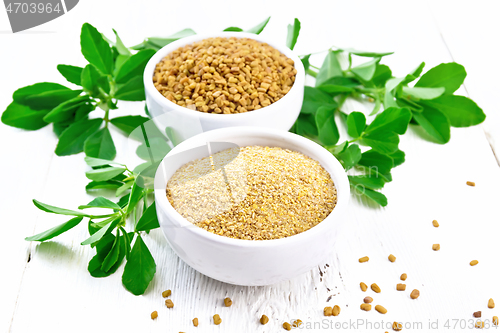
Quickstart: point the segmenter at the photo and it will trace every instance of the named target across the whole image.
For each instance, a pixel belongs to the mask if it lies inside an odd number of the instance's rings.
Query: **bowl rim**
[[[260,35],[243,32],[220,32],[216,33],[201,34],[185,37],[168,44],[159,50],[151,57],[146,65],[143,76],[146,95],[151,98],[163,108],[174,110],[181,112],[186,112],[186,116],[196,116],[202,119],[210,118],[214,121],[218,116],[220,120],[224,119],[234,121],[243,121],[251,117],[256,117],[265,116],[264,113],[279,109],[281,105],[288,101],[304,85],[305,79],[305,70],[301,60],[293,51],[284,45],[275,42]],[[286,56],[294,61],[294,66],[297,71],[295,82],[288,93],[278,101],[260,109],[242,113],[228,114],[222,114],[208,113],[192,110],[182,106],[173,103],[165,97],[155,88],[152,78],[156,65],[168,54],[181,47],[200,40],[215,37],[224,37],[249,38],[264,43],[268,44],[276,49]]]
[[[176,227],[185,228],[196,237],[199,237],[212,242],[240,248],[262,248],[279,246],[291,243],[305,243],[315,239],[317,234],[321,234],[328,228],[334,228],[337,220],[341,218],[347,207],[350,200],[350,187],[347,174],[338,160],[327,150],[313,141],[293,133],[285,131],[253,126],[237,126],[217,129],[201,133],[184,141],[170,151],[160,163],[155,175],[154,186],[155,201],[157,210],[161,210],[174,221]],[[224,135],[231,135],[235,137],[264,136],[269,138],[284,139],[301,147],[307,157],[307,152],[311,152],[317,156],[321,156],[322,161],[327,161],[326,165],[333,171],[329,173],[334,181],[337,192],[337,204],[330,214],[316,226],[298,234],[283,238],[267,240],[248,240],[231,238],[215,234],[195,226],[179,214],[172,206],[166,196],[166,188],[159,186],[159,182],[166,185],[167,181],[163,175],[163,167],[166,162],[166,157],[175,154],[191,144],[201,139],[207,142],[221,140],[216,137]]]

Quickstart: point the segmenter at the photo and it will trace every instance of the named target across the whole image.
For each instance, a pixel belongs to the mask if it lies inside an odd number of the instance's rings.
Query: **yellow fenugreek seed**
[[[387,311],[384,307],[380,305],[376,305],[375,308],[375,310],[382,314],[386,314],[387,312]]]
[[[498,326],[499,322],[499,320],[497,316],[493,316],[493,317],[492,321],[493,325]]]
[[[230,307],[232,305],[232,301],[231,299],[227,297],[227,298],[224,299],[224,303],[226,307]]]
[[[400,277],[401,280],[404,281],[407,279],[407,274],[405,273],[403,273]]]
[[[439,227],[439,224],[437,220],[433,220],[432,223],[434,227]]]
[[[484,322],[482,321],[477,321],[475,324],[475,328],[482,329],[484,328]]]
[[[369,261],[369,257],[368,256],[364,256],[366,257],[359,258],[359,262],[362,263],[367,262]]]
[[[284,322],[283,324],[283,328],[289,331],[291,330],[291,326],[288,322]]]
[[[335,305],[332,310],[332,314],[333,316],[337,316],[339,315],[341,310],[339,306],[337,305]]]
[[[410,297],[413,299],[417,299],[420,295],[420,294],[419,290],[415,289],[411,292]]]
[[[473,187],[475,186],[475,182],[469,181],[467,181],[466,184]]]
[[[165,304],[167,307],[168,308],[173,308],[174,306],[174,304],[171,299],[167,299],[166,301],[165,299]]]
[[[361,282],[360,285],[361,290],[364,292],[367,290],[367,285],[363,282]]]
[[[166,290],[162,292],[162,297],[165,298],[170,296],[171,294],[171,290]]]
[[[192,321],[194,326],[197,327],[199,323],[198,320],[198,318],[194,318]]]
[[[372,303],[373,299],[373,298],[368,296],[364,298],[363,302],[366,303]]]
[[[260,323],[263,325],[267,324],[269,322],[269,318],[265,315],[262,315],[261,319],[260,317]]]
[[[406,284],[397,284],[397,290],[400,291],[404,291],[406,288]]]
[[[473,317],[477,318],[481,318],[482,314],[482,313],[481,311],[477,311],[473,313]]]
[[[371,309],[371,304],[363,303],[360,305],[360,309],[366,311],[370,311]]]
[[[213,320],[215,325],[219,325],[222,321],[219,315],[217,314],[216,313],[213,317]]]
[[[371,288],[374,292],[379,293],[381,292],[381,290],[379,286],[375,283],[374,282],[371,286]]]
[[[324,316],[332,316],[332,311],[333,311],[332,307],[325,307],[324,310]]]
[[[394,255],[390,254],[388,258],[390,260],[388,261],[395,262],[396,261],[396,257]]]
[[[488,302],[488,308],[492,309],[496,306],[495,305],[494,301],[491,297]]]
[[[303,322],[299,319],[298,319],[294,321],[293,320],[292,327],[296,328],[300,327],[300,326]]]
[[[394,331],[401,331],[402,329],[402,323],[394,322],[393,323],[392,327]]]
[[[433,250],[436,251],[440,250],[440,244],[433,244],[432,247]]]
[[[153,320],[157,318],[158,317],[158,313],[157,311],[153,311],[151,314],[151,319]]]
[[[473,260],[470,262],[470,266],[474,266],[478,264],[478,260]]]

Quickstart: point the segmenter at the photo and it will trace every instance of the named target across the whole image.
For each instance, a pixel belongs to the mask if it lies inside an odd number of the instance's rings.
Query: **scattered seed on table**
[[[332,316],[333,312],[333,311],[332,307],[327,306],[327,307],[324,308],[324,316]]]
[[[298,319],[294,321],[293,320],[292,327],[296,328],[300,327],[300,326],[303,322],[299,319]]]
[[[373,283],[372,285],[371,283],[371,288],[374,292],[379,293],[381,292],[381,290],[379,286],[375,283]]]
[[[406,287],[406,284],[397,284],[397,290],[400,291],[405,291]]]
[[[197,327],[199,323],[198,320],[198,318],[194,318],[192,321],[194,326]]]
[[[390,262],[395,262],[396,261],[396,257],[394,255],[390,254],[388,258]]]
[[[473,187],[475,186],[475,182],[469,181],[467,181],[466,184]]]
[[[382,314],[386,314],[387,312],[387,311],[384,307],[380,305],[376,305],[375,308],[375,310]]]
[[[473,313],[473,317],[478,318],[480,318],[482,314],[481,311],[478,311]]]
[[[411,292],[410,297],[413,299],[417,299],[420,295],[420,294],[419,290],[415,289]]]
[[[167,307],[168,308],[173,308],[174,306],[174,304],[171,299],[167,299],[166,301],[165,299],[165,304]]]
[[[402,329],[402,323],[394,322],[392,326],[393,330],[396,331],[401,331]]]
[[[400,277],[401,280],[404,281],[407,279],[407,274],[405,273],[403,273]]]
[[[432,247],[433,250],[436,251],[440,250],[440,244],[433,244]]]
[[[171,296],[171,290],[166,290],[162,292],[162,297],[165,298]]]
[[[361,282],[360,285],[361,290],[364,292],[367,290],[367,285],[363,282]]]
[[[339,315],[341,310],[339,306],[337,305],[335,305],[332,310],[332,314],[333,316],[337,316]]]
[[[363,302],[366,303],[372,303],[373,299],[372,297],[368,296],[364,298]]]
[[[158,313],[157,311],[153,311],[151,314],[151,319],[153,320],[157,318],[158,317]]]
[[[493,321],[493,325],[498,326],[499,322],[498,318],[497,316],[493,316],[492,323]]]
[[[369,257],[368,256],[364,256],[366,257],[359,258],[359,262],[362,263],[367,262],[369,261]]]
[[[219,325],[222,321],[222,320],[218,314],[216,314],[213,316],[213,320],[215,325]]]
[[[433,220],[432,222],[433,226],[437,228],[438,226],[439,228],[439,224],[437,220]]]
[[[261,319],[260,317],[260,323],[263,325],[267,324],[269,322],[269,318],[265,315],[262,315]]]
[[[230,307],[232,304],[232,300],[228,297],[224,299],[224,303],[226,307]]]
[[[491,297],[488,302],[488,308],[492,309],[496,306],[495,305],[494,301]]]
[[[482,321],[477,321],[475,325],[475,327],[479,329],[483,329],[484,327],[484,322]]]
[[[291,330],[291,326],[288,322],[284,322],[283,324],[283,328],[289,331]]]
[[[470,266],[474,266],[478,264],[478,260],[473,260],[470,262]]]
[[[360,305],[360,309],[366,311],[370,311],[371,309],[371,304],[363,303]]]

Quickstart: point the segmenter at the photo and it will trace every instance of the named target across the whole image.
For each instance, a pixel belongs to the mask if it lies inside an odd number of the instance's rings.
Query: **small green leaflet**
[[[1,121],[5,124],[9,126],[20,128],[28,130],[37,130],[46,126],[48,123],[44,121],[44,116],[51,110],[34,110],[27,106],[22,105],[15,102],[12,102],[3,113],[1,117]]]
[[[46,204],[43,203],[33,198],[33,202],[35,206],[41,210],[45,211],[45,212],[58,214],[62,215],[66,215],[84,217],[90,217],[90,215],[86,214],[86,213],[57,207]]]
[[[91,25],[85,22],[82,27],[80,40],[81,42],[81,51],[87,61],[92,64],[104,74],[112,74],[113,70],[113,59],[111,49],[109,45],[98,31]]]
[[[107,220],[107,224],[100,229],[89,237],[89,238],[82,242],[81,245],[88,245],[94,243],[98,241],[109,231],[113,230],[119,222],[120,222],[121,218],[120,216],[113,216]]]
[[[337,104],[332,97],[318,89],[313,87],[305,86],[304,89],[304,98],[301,113],[306,114],[315,114],[319,107],[323,106],[327,107],[336,108]]]
[[[84,144],[84,151],[87,156],[106,159],[114,159],[116,155],[116,149],[112,138],[108,128],[104,127],[87,138]]]
[[[238,27],[229,27],[227,28],[226,28],[222,31],[231,32],[241,32],[244,30]]]
[[[129,56],[133,55],[132,54],[129,50],[124,44],[118,34],[115,30],[116,29],[112,29],[114,34],[115,34],[116,40],[115,46],[120,55]]]
[[[110,120],[111,124],[112,124],[117,127],[128,135],[130,135],[136,128],[150,120],[151,119],[141,116],[125,116],[121,117],[116,117]]]
[[[132,49],[137,50],[141,50],[150,48],[151,49],[158,50],[176,40],[196,34],[196,32],[189,28],[180,31],[169,36],[161,38],[159,37],[153,37],[147,38],[141,43],[132,47]]]
[[[338,156],[340,159],[345,169],[348,170],[355,166],[360,161],[362,154],[361,155],[361,150],[357,144],[352,144],[347,147],[345,151],[341,152]]]
[[[136,227],[135,228],[136,231],[146,231],[154,229],[159,228],[159,224],[156,212],[156,206],[154,201],[145,211],[142,216],[137,223]]]
[[[363,142],[367,145],[371,147],[375,150],[380,152],[386,154],[392,153],[398,149],[399,139],[398,135],[393,132],[375,131],[377,132],[366,133],[363,137]]]
[[[124,172],[127,169],[124,167],[103,167],[105,168],[94,169],[86,172],[86,177],[92,180],[97,181],[105,181],[110,179]]]
[[[100,89],[102,89],[105,93],[109,94],[110,90],[109,82],[107,78],[101,74],[95,66],[89,63],[82,71],[81,83],[86,92],[90,94],[91,96],[98,97],[102,94]]]
[[[156,271],[156,264],[148,248],[142,239],[140,235],[138,235],[125,266],[122,278],[122,282],[126,289],[135,295],[142,295],[145,291],[153,278]]]
[[[323,144],[328,145],[334,145],[338,142],[339,138],[339,133],[335,121],[334,113],[335,109],[327,106],[320,106],[315,114],[315,118],[316,126],[318,130],[318,135]]]
[[[485,120],[486,116],[483,111],[475,102],[468,98],[463,96],[449,95],[444,95],[433,100],[421,101],[424,106],[438,110],[446,116],[453,127],[467,127],[479,124]]]
[[[120,252],[121,245],[121,241],[123,241],[123,239],[119,234],[119,229],[117,229],[117,234],[113,243],[112,247],[107,255],[103,261],[102,265],[101,266],[101,270],[105,272],[108,272],[118,260]]]
[[[138,76],[142,77],[146,65],[149,60],[155,53],[155,51],[151,49],[146,49],[140,51],[126,60],[120,68],[115,78],[116,82],[120,84],[128,82],[131,79]]]
[[[372,177],[364,175],[362,176],[348,176],[349,181],[351,185],[358,186],[363,186],[372,189],[379,189],[383,187],[385,183],[385,181],[382,177],[378,177],[378,174]]]
[[[323,63],[316,77],[316,87],[320,86],[328,80],[334,77],[339,77],[343,76],[343,72],[340,65],[335,52],[330,50],[327,54]]]
[[[450,139],[450,124],[448,118],[441,112],[437,110],[430,108],[424,108],[422,112],[413,112],[412,115],[416,122],[438,143],[443,144],[447,143]]]
[[[70,125],[61,135],[55,151],[58,156],[70,155],[82,152],[84,148],[84,143],[87,138],[92,134],[98,130],[102,123],[103,119],[99,118],[91,119],[92,120],[83,119]]]
[[[352,112],[348,115],[347,120],[347,129],[348,135],[352,137],[353,138],[359,138],[363,132],[366,126],[366,118],[363,113],[359,112]]]
[[[409,122],[411,118],[411,114],[409,110],[405,108],[389,107],[378,115],[366,129],[365,132],[367,133],[382,132],[393,132],[399,134],[403,134],[406,132]]]
[[[81,84],[81,75],[83,68],[75,66],[59,64],[57,68],[61,75],[69,82],[80,86]]]
[[[79,95],[83,91],[79,90],[72,90],[66,87],[56,83],[43,82],[41,83],[37,83],[33,85],[21,88],[15,91],[13,95],[13,100],[18,103],[29,107],[35,110],[51,109],[63,102],[71,99]]]
[[[358,163],[358,164],[366,167],[369,172],[369,176],[371,176],[371,172],[375,172],[383,175],[389,173],[393,166],[393,162],[392,158],[384,154],[371,149],[361,154],[361,158]]]
[[[257,34],[257,35],[261,33],[267,25],[271,17],[269,17],[264,20],[264,21],[253,27],[247,30],[246,32],[251,33]]]
[[[409,87],[403,87],[402,89],[403,93],[407,94],[408,95],[417,99],[431,100],[436,98],[440,96],[445,92],[445,88],[443,87],[432,88],[418,87],[411,88]]]
[[[127,208],[127,213],[131,213],[139,201],[142,197],[144,193],[144,189],[138,186],[136,181],[133,186],[131,191]]]
[[[123,164],[109,160],[104,159],[100,158],[97,158],[86,156],[84,159],[87,165],[91,166],[92,167],[110,165],[117,165],[124,166]]]
[[[445,87],[445,94],[452,94],[462,85],[467,74],[463,66],[456,63],[443,63],[431,69],[423,75],[415,85],[415,87]]]
[[[27,241],[37,241],[42,242],[53,238],[71,229],[77,225],[82,221],[83,217],[82,216],[73,218],[66,222],[55,227],[33,236],[24,238]]]
[[[376,202],[378,204],[383,207],[387,206],[387,204],[388,202],[386,197],[382,193],[372,190],[368,188],[363,188],[360,194],[361,194]]]
[[[373,52],[356,50],[351,48],[345,48],[340,50],[359,56],[364,57],[368,57],[377,58],[393,54],[395,52]]]
[[[85,106],[85,105],[89,105],[90,99],[86,94],[82,96],[78,96],[74,98],[67,101],[63,102],[50,111],[44,118],[44,121],[51,123],[59,123],[63,122],[68,121],[75,117],[76,113],[80,108]],[[91,109],[91,107],[87,106],[86,109]]]
[[[82,205],[78,207],[78,209],[95,208],[104,208],[115,209],[119,210],[122,208],[115,203],[106,198],[99,196],[94,199],[86,205]]]
[[[294,24],[292,25],[289,24],[287,30],[287,36],[286,43],[287,47],[293,50],[298,38],[300,31],[301,26],[300,22],[296,17],[294,20]]]
[[[355,67],[351,68],[351,72],[355,74],[356,76],[365,81],[370,81],[375,73],[376,69],[376,65],[380,62],[380,58],[376,58],[372,60]]]
[[[384,87],[386,83],[392,76],[392,72],[388,66],[379,63],[379,64],[376,65],[376,69],[371,80],[375,86],[380,87]]]
[[[145,96],[143,80],[143,76],[136,76],[120,87],[119,87],[114,96],[116,98],[120,100],[129,101],[140,101],[145,100]]]

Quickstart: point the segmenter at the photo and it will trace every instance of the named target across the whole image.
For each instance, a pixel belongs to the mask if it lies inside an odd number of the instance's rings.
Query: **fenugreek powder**
[[[277,101],[289,92],[294,83],[297,72],[294,66],[294,61],[267,44],[248,38],[226,38],[218,37],[202,40],[180,48],[167,55],[157,65],[152,79],[157,90],[170,101],[184,107],[201,112],[221,114],[241,113],[259,109]]]
[[[190,222],[212,233],[232,238],[254,240],[269,240],[291,236],[307,230],[315,226],[325,219],[335,207],[337,199],[336,189],[328,172],[316,161],[298,152],[276,147],[247,146],[247,147],[226,149],[211,156],[190,162],[177,170],[167,184],[167,196],[174,209]]]

